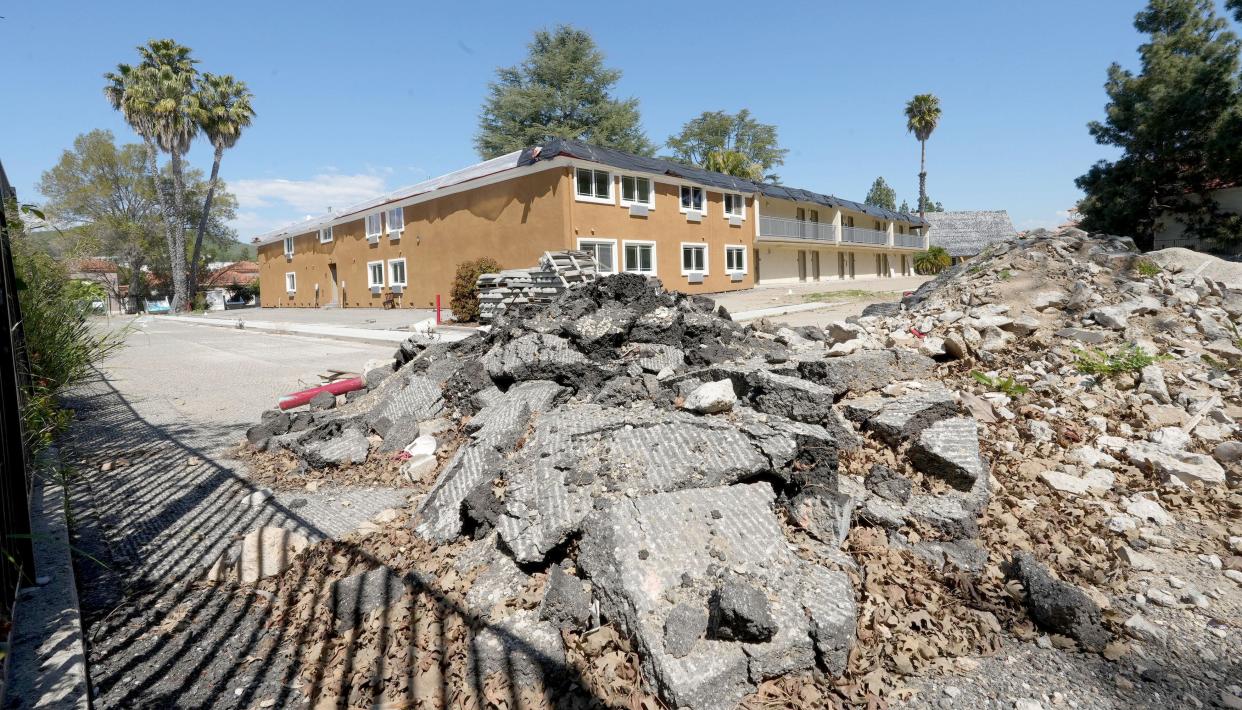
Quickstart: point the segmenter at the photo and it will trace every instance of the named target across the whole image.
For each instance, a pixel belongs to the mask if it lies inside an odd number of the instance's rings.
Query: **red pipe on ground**
[[[366,386],[360,377],[330,383],[322,386],[308,389],[283,396],[278,400],[278,405],[281,410],[285,410],[307,404],[313,397],[321,392],[331,392],[334,396],[362,389]]]

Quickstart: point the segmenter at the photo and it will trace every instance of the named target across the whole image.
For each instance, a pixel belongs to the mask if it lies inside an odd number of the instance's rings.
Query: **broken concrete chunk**
[[[486,626],[474,635],[473,642],[474,651],[469,660],[479,665],[474,670],[481,679],[495,673],[505,674],[515,689],[541,685],[544,678],[551,678],[565,671],[565,654],[560,632],[552,624],[540,620],[535,610],[521,610],[498,622]]]
[[[776,634],[777,626],[772,614],[770,602],[763,591],[738,575],[728,575],[715,590],[709,601],[711,612],[709,627],[709,637],[725,641],[740,641],[756,643],[770,640]]]
[[[933,371],[936,365],[935,361],[923,355],[908,351],[888,350],[874,350],[833,358],[800,362],[797,370],[801,377],[829,388],[838,396],[851,392],[857,394],[879,389],[895,380],[912,380],[927,376]]]
[[[1074,638],[1088,651],[1100,652],[1112,639],[1111,634],[1102,626],[1100,608],[1079,588],[1055,578],[1028,552],[1017,552],[1012,559],[1011,575],[1021,582],[1026,592],[1025,602],[1033,620],[1045,630]]]
[[[979,447],[977,422],[967,417],[954,417],[933,423],[916,436],[909,453],[912,464],[923,473],[941,478],[953,486],[963,490],[970,489],[983,472],[983,466]]]
[[[724,412],[732,409],[737,400],[731,380],[726,379],[700,385],[691,392],[682,405],[685,409],[703,414],[712,414]]]
[[[697,642],[705,636],[709,627],[709,612],[703,605],[682,602],[673,606],[666,617],[664,627],[664,643],[665,651],[674,658],[683,658],[690,654]]]
[[[884,465],[876,464],[872,468],[865,480],[866,489],[872,493],[885,499],[903,505],[909,501],[912,489],[912,482]]]
[[[483,356],[482,362],[488,374],[502,386],[507,382],[534,380],[550,380],[579,389],[596,390],[607,377],[601,367],[573,348],[570,342],[553,334],[529,333],[509,342],[495,346]]]
[[[1132,442],[1124,451],[1131,463],[1149,468],[1167,481],[1178,482],[1187,485],[1194,481],[1211,484],[1222,484],[1226,481],[1224,469],[1210,456],[1196,453],[1175,450],[1153,443],[1141,442]]]
[[[833,389],[796,377],[759,370],[749,374],[747,379],[754,408],[761,412],[778,415],[796,421],[819,424],[832,420],[834,416],[833,402],[836,394]]]
[[[444,407],[441,386],[431,379],[418,374],[407,375],[403,372],[384,382],[385,394],[366,416],[366,422],[378,434],[385,436],[394,423],[403,420],[421,421],[434,418],[440,414]]]
[[[539,607],[539,617],[561,629],[577,631],[586,629],[590,620],[591,597],[584,589],[583,582],[576,577],[569,574],[559,565],[553,565],[549,569],[544,595]]]
[[[952,396],[945,388],[939,386],[928,389],[912,391],[894,398],[869,397],[845,402],[843,407],[846,417],[861,424],[863,429],[873,432],[887,443],[894,446],[927,430],[933,423],[959,414],[959,408]]]
[[[332,420],[316,427],[299,436],[292,446],[293,450],[313,469],[364,463],[369,453],[370,442],[360,425],[348,421]]]
[[[330,605],[339,627],[343,629],[352,628],[376,610],[391,608],[401,600],[409,586],[400,574],[385,565],[370,571],[358,573],[337,581],[331,585],[330,596]]]
[[[240,540],[235,542],[213,562],[206,572],[205,577],[208,581],[233,581],[246,584],[283,572],[309,543],[305,536],[297,532],[274,526],[264,526],[248,533]]]
[[[327,391],[321,391],[312,397],[308,404],[311,412],[331,410],[336,407],[337,399],[335,395]]]

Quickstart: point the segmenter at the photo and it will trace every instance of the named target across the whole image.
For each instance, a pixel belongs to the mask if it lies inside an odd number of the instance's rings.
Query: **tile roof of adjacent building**
[[[107,259],[99,258],[79,258],[68,262],[67,266],[69,273],[117,273],[118,269],[115,263]]]
[[[926,217],[931,226],[929,230],[929,246],[939,246],[945,248],[952,257],[968,257],[976,255],[991,243],[1015,236],[1016,231],[1006,210],[993,211],[966,211],[932,212],[926,213]]]
[[[810,191],[765,183],[759,183],[721,173],[706,170],[667,159],[639,156],[570,139],[554,138],[543,145],[514,152],[489,160],[376,197],[327,214],[288,224],[253,238],[254,243],[264,244],[316,230],[343,218],[390,203],[453,186],[508,170],[559,157],[575,158],[622,169],[674,177],[711,187],[745,193],[758,193],[777,198],[814,203],[857,211],[892,221],[905,221],[917,225],[928,225],[915,214],[908,214]]]
[[[245,260],[232,263],[212,271],[205,277],[203,285],[215,287],[224,287],[251,284],[258,280],[260,268],[256,262]]]

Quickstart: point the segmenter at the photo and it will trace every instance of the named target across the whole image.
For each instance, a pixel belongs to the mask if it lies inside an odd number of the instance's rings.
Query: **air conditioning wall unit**
[[[373,296],[374,295],[379,295],[382,289],[382,286],[373,286],[369,288]]]
[[[400,285],[394,285],[390,287],[390,291],[395,294],[402,294],[404,286]]]
[[[633,217],[647,217],[650,211],[648,206],[644,204],[631,204],[629,207],[629,215]]]
[[[372,244],[377,244],[379,241],[379,235],[371,235],[367,237],[367,241]]]
[[[732,215],[729,218],[729,222],[730,226],[741,226],[743,222],[742,218],[740,216]]]
[[[688,211],[686,214],[687,222],[701,222],[703,218],[703,213],[696,211]]]
[[[688,282],[691,284],[702,284],[704,280],[704,275],[700,272],[695,272],[687,275]]]
[[[743,280],[744,274],[740,272],[731,272],[730,277],[732,282],[739,282]]]

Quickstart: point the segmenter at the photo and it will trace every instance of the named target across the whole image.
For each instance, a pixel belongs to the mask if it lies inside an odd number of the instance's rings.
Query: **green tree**
[[[896,194],[894,189],[890,187],[882,177],[877,177],[873,183],[864,201],[867,204],[892,210],[896,210]]]
[[[489,95],[481,111],[475,144],[480,156],[487,159],[542,143],[553,137],[570,138],[641,155],[651,155],[654,149],[641,129],[637,98],[617,99],[611,94],[622,72],[604,66],[604,57],[588,32],[562,24],[552,31],[542,30],[536,32],[527,57],[520,65],[498,68],[496,81],[489,84]]]
[[[684,125],[680,133],[669,138],[666,144],[673,152],[672,159],[709,169],[709,161],[723,159],[715,156],[741,155],[744,159],[728,158],[728,164],[736,167],[743,172],[719,171],[748,178],[757,172],[761,179],[776,183],[779,177],[771,171],[783,163],[789,150],[779,147],[776,126],[757,122],[746,108],[735,114],[717,111],[704,112]]]
[[[708,170],[758,182],[764,180],[763,169],[761,165],[751,160],[744,154],[735,150],[722,150],[709,153],[701,167]]]
[[[909,207],[907,201],[903,199],[898,210],[903,213],[910,213]]]
[[[1116,161],[1099,161],[1075,182],[1086,193],[1079,205],[1083,229],[1134,236],[1140,247],[1150,249],[1159,217],[1175,212],[1193,235],[1222,244],[1242,237],[1242,217],[1224,213],[1211,194],[1214,188],[1242,180],[1242,106],[1238,81],[1240,42],[1215,12],[1213,0],[1153,0],[1135,18],[1134,27],[1149,37],[1139,48],[1140,66],[1137,74],[1112,63],[1104,86],[1109,98],[1105,120],[1089,123],[1089,131],[1098,143],[1121,148],[1122,154]],[[1239,13],[1242,4],[1236,0],[1229,7]]]
[[[158,162],[153,149],[169,154],[170,190],[162,190],[159,195],[166,217],[165,222],[173,290],[171,304],[173,310],[182,310],[187,303],[185,223],[171,215],[185,215],[184,157],[199,129],[197,121],[198,99],[195,88],[197,73],[188,48],[165,38],[137,47],[141,60],[137,65],[118,64],[117,71],[105,74],[105,96],[147,144],[152,175],[158,174]]]
[[[907,119],[907,130],[914,135],[920,143],[921,147],[919,182],[919,190],[920,218],[925,214],[926,192],[926,171],[925,167],[926,143],[938,125],[941,115],[940,100],[932,94],[920,94],[913,97],[907,104],[905,108],[905,115]]]
[[[944,210],[942,203],[935,201],[929,196],[923,195],[920,211],[921,214],[929,212],[943,212]]]
[[[219,169],[224,152],[236,144],[245,128],[249,126],[254,115],[251,103],[253,96],[245,84],[230,75],[216,75],[204,72],[198,93],[197,120],[214,149],[214,157],[206,194],[196,231],[194,246],[190,263],[190,274],[189,287],[191,301],[197,289],[199,274],[198,270],[204,236],[207,231],[212,204],[218,183]]]

